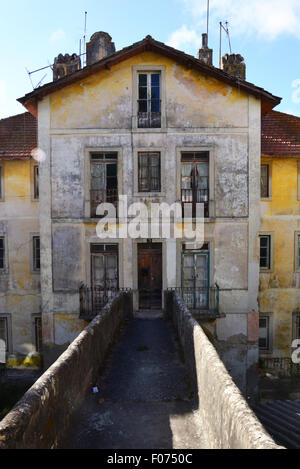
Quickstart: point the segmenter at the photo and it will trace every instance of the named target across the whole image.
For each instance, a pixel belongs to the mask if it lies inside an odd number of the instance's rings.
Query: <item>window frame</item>
[[[258,337],[258,343],[259,353],[262,354],[271,354],[273,350],[273,314],[271,313],[267,313],[261,312],[259,315],[259,323],[261,319],[267,318],[268,324],[267,330],[268,332],[268,346],[265,348],[260,347],[259,342],[260,337]],[[259,332],[261,328],[259,326]]]
[[[91,218],[103,218],[96,215],[96,210],[94,210],[92,200],[92,191],[98,189],[92,189],[92,183],[93,179],[92,174],[92,170],[93,166],[100,165],[105,166],[105,181],[106,187],[107,185],[107,166],[110,164],[116,164],[116,176],[117,184],[115,189],[116,191],[116,200],[114,204],[117,210],[117,201],[119,193],[119,178],[118,167],[119,163],[118,158],[118,151],[100,151],[98,152],[91,152],[90,155],[90,192]],[[103,158],[95,159],[93,161],[93,156],[97,155],[103,155]],[[115,154],[115,158],[105,158],[109,154]],[[105,190],[107,193],[107,186]]]
[[[40,192],[40,188],[39,184],[40,180],[40,175],[39,173],[40,169],[39,164],[37,164],[34,160],[31,165],[31,198],[32,202],[39,202]],[[36,171],[38,168],[38,180],[36,176]],[[37,193],[38,191],[38,195]]]
[[[259,236],[259,265],[260,273],[269,273],[273,271],[274,263],[274,233],[272,232],[260,232],[258,238]],[[269,263],[268,267],[261,267],[261,262],[260,264],[261,257],[260,253],[261,245],[260,241],[262,237],[268,237],[269,239]]]
[[[161,153],[157,151],[149,151],[147,152],[143,151],[138,153],[138,192],[142,194],[147,193],[155,193],[153,194],[161,193]],[[153,189],[152,190],[152,185],[153,179],[151,173],[151,159],[150,157],[154,155],[158,155],[159,159],[159,174],[158,178],[159,186],[157,190]],[[140,160],[141,162],[141,156],[144,156],[147,155],[148,185],[148,186],[144,191],[141,187],[140,173],[141,165]]]
[[[5,319],[6,323],[6,332],[7,340],[6,353],[7,355],[11,353],[12,351],[12,332],[11,319],[11,315],[9,314],[4,313],[0,313],[0,319]]]
[[[166,132],[166,92],[165,81],[166,67],[162,65],[144,65],[140,66],[132,66],[132,87],[133,85],[132,94],[132,125],[133,129],[137,132],[141,132],[145,133],[150,132]],[[161,127],[138,127],[138,111],[139,89],[139,74],[146,74],[148,73],[160,73],[161,78],[160,81],[160,99],[161,103],[160,107],[161,117]]]
[[[298,339],[300,339],[300,311],[293,312],[292,323],[292,336],[293,340]],[[297,332],[298,330],[298,334]]]
[[[3,248],[4,252],[3,261],[3,268],[0,268],[0,274],[4,274],[8,273],[8,242],[7,237],[5,233],[0,233],[0,239],[3,239]]]
[[[36,234],[32,234],[32,238],[31,236],[32,242],[32,271],[35,273],[40,273],[41,267],[39,266],[38,268],[36,265],[36,261],[37,259],[35,251],[36,249],[35,242],[38,238],[39,242],[39,264],[41,264],[40,261],[40,235]]]
[[[268,195],[265,197],[262,196],[261,189],[261,172],[260,175],[260,196],[261,200],[265,200],[267,201],[272,199],[272,166],[271,162],[268,162],[262,161],[260,167],[260,171],[263,166],[266,166],[268,169],[268,176],[267,174],[268,182]]]
[[[41,353],[42,351],[42,343],[43,345],[42,336],[42,315],[40,314],[32,314],[32,328],[33,342],[37,353]],[[37,335],[37,321],[40,321],[40,328],[41,334],[40,339]],[[39,342],[40,340],[40,344]]]
[[[4,176],[4,164],[0,164],[0,202],[4,202],[5,200]]]
[[[299,263],[300,257],[300,251],[299,253],[300,245],[300,231],[295,231],[294,250],[294,268],[295,272],[299,272],[300,274],[300,261]]]
[[[191,181],[192,179],[191,188],[193,199],[194,199],[196,188],[195,182],[196,180],[197,165],[203,163],[207,164],[207,199],[208,200],[201,202],[205,204],[204,214],[204,218],[209,218],[210,198],[210,167],[209,152],[205,151],[197,152],[191,151],[193,152],[188,151],[186,152],[181,152],[181,164],[180,168],[181,174],[181,195],[180,200],[182,205],[187,202],[182,201],[182,189],[183,191],[182,182],[182,177],[183,179],[182,170],[184,165],[191,164],[192,166],[192,170]],[[193,219],[196,215],[196,200],[193,200],[192,205],[193,203]],[[195,154],[202,154],[204,155],[196,159]],[[190,157],[186,156],[190,154]],[[183,158],[185,154],[185,159]]]

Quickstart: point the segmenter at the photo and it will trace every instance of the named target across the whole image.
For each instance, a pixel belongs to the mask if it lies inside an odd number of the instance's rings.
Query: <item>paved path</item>
[[[117,449],[181,449],[204,448],[205,444],[196,422],[199,417],[195,412],[196,405],[192,397],[192,390],[185,367],[180,358],[178,346],[171,323],[157,317],[153,319],[133,319],[127,323],[120,342],[113,351],[110,364],[105,374],[98,382],[100,390],[99,394],[89,394],[76,416],[64,448]]]

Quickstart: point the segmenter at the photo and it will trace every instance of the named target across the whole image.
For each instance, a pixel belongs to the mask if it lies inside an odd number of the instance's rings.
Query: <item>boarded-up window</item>
[[[271,236],[269,235],[261,235],[260,238],[260,268],[262,269],[269,270],[271,267]]]
[[[260,350],[263,350],[268,351],[270,347],[270,317],[268,316],[260,316],[259,321],[259,346]]]
[[[265,164],[263,165],[261,165],[261,198],[267,198],[270,196],[269,185],[269,165]]]
[[[36,236],[34,236],[33,239],[33,270],[35,271],[39,271],[40,269],[40,237]]]
[[[160,170],[161,166],[160,159],[160,153],[155,152],[147,153],[138,153],[138,184],[139,192],[160,192],[161,188],[161,183]]]

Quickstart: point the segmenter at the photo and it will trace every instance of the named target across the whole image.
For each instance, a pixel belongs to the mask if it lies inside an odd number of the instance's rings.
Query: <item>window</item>
[[[261,166],[261,198],[269,198],[270,196],[270,185],[269,183],[270,169],[268,164],[264,164],[262,165]]]
[[[270,317],[268,316],[260,316],[259,321],[259,349],[263,351],[269,351],[270,349]]]
[[[91,256],[92,278],[92,284],[93,286],[103,290],[116,290],[118,287],[118,245],[92,244],[91,247]]]
[[[271,236],[269,235],[260,235],[260,268],[263,270],[270,270],[271,268]]]
[[[35,318],[34,316],[34,330],[35,344],[36,350],[37,352],[41,352],[42,348],[42,320],[40,316],[36,316]]]
[[[8,352],[9,348],[8,335],[8,318],[6,317],[0,317],[0,340],[3,340],[5,343],[6,352]]]
[[[33,188],[34,194],[33,193],[34,199],[39,199],[39,166],[34,166],[33,170],[34,186]]]
[[[209,152],[183,152],[181,155],[181,199],[182,203],[192,203],[193,217],[196,217],[196,203],[204,203],[204,216],[209,217]]]
[[[139,192],[160,192],[161,188],[161,170],[160,153],[156,152],[147,153],[143,152],[144,153],[138,153],[138,188]]]
[[[39,271],[40,269],[40,237],[38,236],[33,236],[32,241],[33,239],[33,270],[35,271]]]
[[[3,184],[4,186],[3,172],[3,168],[4,167],[0,166],[0,200],[3,200],[4,198],[4,189]]]
[[[161,74],[157,72],[150,72],[148,73],[138,73],[138,128],[161,128]]]
[[[5,268],[5,239],[4,237],[0,237],[0,270],[4,270]]]
[[[298,312],[293,314],[293,340],[298,339],[300,339],[300,313]]]
[[[117,165],[118,154],[114,152],[110,153],[99,153],[91,155],[91,217],[97,217],[96,212],[98,205],[104,202],[111,203],[117,206],[118,194],[118,188]]]

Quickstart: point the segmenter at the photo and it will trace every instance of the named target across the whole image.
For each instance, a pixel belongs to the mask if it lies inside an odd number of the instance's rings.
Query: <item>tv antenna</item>
[[[219,55],[219,66],[221,69],[222,51],[222,34],[223,30],[225,31],[228,41],[229,46],[230,54],[232,53],[230,37],[229,29],[229,25],[228,21],[226,21],[224,26],[223,22],[220,22],[220,36]]]
[[[210,0],[207,0],[207,37],[208,39],[209,27],[209,21],[210,5]]]

